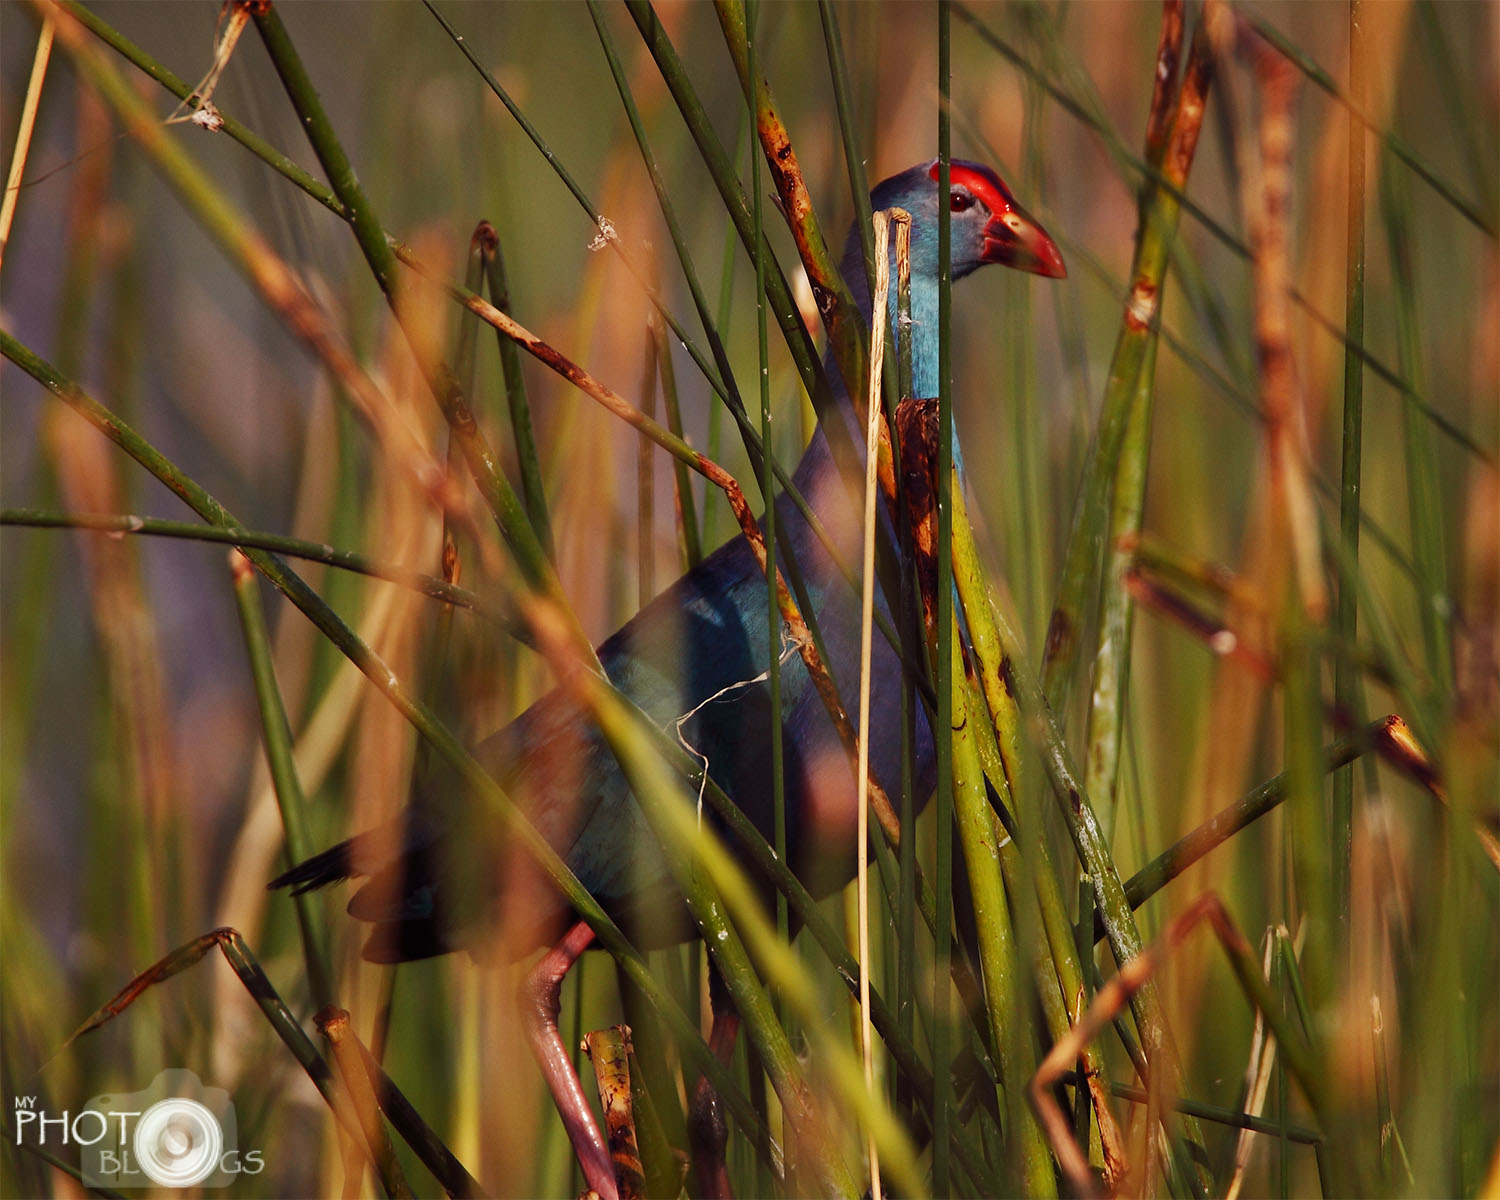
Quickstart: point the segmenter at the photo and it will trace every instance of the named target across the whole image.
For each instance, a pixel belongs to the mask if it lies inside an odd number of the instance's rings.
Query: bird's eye
[[[964,191],[953,190],[950,195],[950,210],[954,213],[962,213],[968,210],[974,203],[973,197]]]

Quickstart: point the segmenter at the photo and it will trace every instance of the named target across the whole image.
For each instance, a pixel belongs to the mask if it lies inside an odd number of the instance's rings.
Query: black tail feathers
[[[353,866],[352,841],[345,841],[301,862],[276,877],[268,885],[268,891],[291,886],[295,896],[344,880],[361,873]]]

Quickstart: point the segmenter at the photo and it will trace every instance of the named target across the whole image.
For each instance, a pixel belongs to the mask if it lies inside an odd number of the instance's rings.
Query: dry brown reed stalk
[[[1268,683],[1276,679],[1276,670],[1273,662],[1257,652],[1224,619],[1205,612],[1184,596],[1151,577],[1138,566],[1132,566],[1123,574],[1124,585],[1136,603],[1178,626],[1191,636],[1201,641],[1218,657],[1230,660],[1254,676]]]
[[[1149,112],[1145,142],[1148,162],[1159,163],[1170,131],[1180,65],[1181,48],[1185,25],[1183,0],[1164,0],[1153,85],[1153,94]]]
[[[910,281],[910,215],[901,209],[874,214],[875,278],[871,311],[878,315],[873,324],[865,397],[866,457],[862,522],[863,526],[860,669],[859,682],[859,730],[857,748],[857,881],[859,985],[859,1042],[867,1089],[875,1094],[875,1069],[870,1007],[870,932],[868,854],[869,786],[873,779],[869,766],[871,666],[875,580],[875,548],[877,532],[876,491],[879,432],[884,423],[880,397],[885,352],[890,273],[890,225],[896,224],[901,280]],[[872,1130],[866,1136],[873,1200],[879,1200],[882,1195],[879,1158]]]
[[[50,16],[45,16],[42,21],[22,109],[3,198],[0,202],[0,266],[3,266],[4,255],[18,203],[21,186],[55,34],[55,26]]]
[[[1269,1032],[1264,1014],[1257,1010],[1247,1062],[1243,1090],[1245,1097],[1243,1109],[1247,1115],[1257,1116],[1261,1114],[1272,1079],[1276,1056],[1276,1040]],[[1232,1173],[1224,1194],[1225,1200],[1236,1200],[1242,1190],[1252,1155],[1260,1142],[1253,1130],[1244,1127],[1237,1138]],[[1281,939],[1291,939],[1283,925],[1265,930],[1262,939],[1262,972],[1270,979],[1273,959]],[[1305,924],[1300,931],[1292,950],[1294,959],[1300,951]]]
[[[251,20],[250,6],[244,3],[223,6],[220,12],[213,57],[208,71],[194,89],[193,103],[183,99],[165,123],[187,120],[209,130],[222,128],[223,123],[212,103],[212,97],[224,72],[232,58],[239,40]]]
[[[1295,136],[1293,110],[1300,79],[1295,67],[1259,41],[1251,40],[1248,47],[1261,89],[1260,156],[1258,169],[1248,173],[1246,191],[1247,223],[1251,231],[1252,271],[1255,299],[1255,336],[1259,375],[1259,396],[1265,428],[1266,454],[1273,505],[1273,526],[1291,549],[1295,581],[1307,618],[1320,624],[1326,616],[1328,600],[1322,572],[1320,539],[1309,477],[1310,453],[1306,405],[1294,362],[1290,298],[1290,233]]]

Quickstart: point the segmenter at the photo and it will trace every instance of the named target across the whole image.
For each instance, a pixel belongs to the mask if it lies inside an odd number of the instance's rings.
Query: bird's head
[[[1018,204],[1003,181],[990,167],[962,160],[950,160],[950,185],[946,197],[941,194],[937,161],[924,162],[881,182],[870,195],[874,211],[900,206],[911,214],[911,291],[913,396],[937,395],[939,366],[938,329],[939,204],[946,205],[950,218],[952,276],[956,280],[988,264],[1000,264],[1042,276],[1062,279],[1067,274],[1059,250],[1049,234]],[[865,317],[870,318],[871,300],[857,226],[850,231],[842,263],[842,274]],[[897,308],[894,238],[891,249],[893,273],[888,315],[893,339]]]
[[[1045,230],[1019,205],[1004,182],[989,166],[956,159],[950,161],[950,186],[946,199],[940,195],[938,162],[934,161],[913,167],[880,183],[870,196],[874,210],[902,207],[912,214],[912,280],[936,279],[938,264],[938,205],[942,201],[950,211],[951,254],[954,279],[959,279],[986,264],[998,264],[1057,279],[1067,275],[1058,247]]]

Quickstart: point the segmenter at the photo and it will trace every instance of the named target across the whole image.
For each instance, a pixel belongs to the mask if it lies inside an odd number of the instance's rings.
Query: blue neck
[[[910,294],[913,396],[920,398],[936,397],[938,393],[938,350],[939,338],[938,317],[939,289],[935,271],[923,271],[914,263]],[[851,234],[840,269],[867,323],[871,320],[872,301],[865,272],[862,251],[858,239]],[[891,283],[888,300],[888,337],[886,353],[890,356],[896,355],[898,345],[896,322],[898,302],[894,244],[891,253]]]
[[[935,271],[925,272],[914,268],[910,289],[912,376],[912,396],[919,398],[935,398],[939,392],[939,286]],[[868,321],[871,315],[872,302],[864,269],[862,251],[856,238],[852,238],[843,258],[842,271],[855,300]],[[896,272],[893,246],[891,269],[891,286],[888,299],[886,355],[892,358],[898,351]],[[961,479],[964,472],[956,422],[953,433],[953,458]]]

